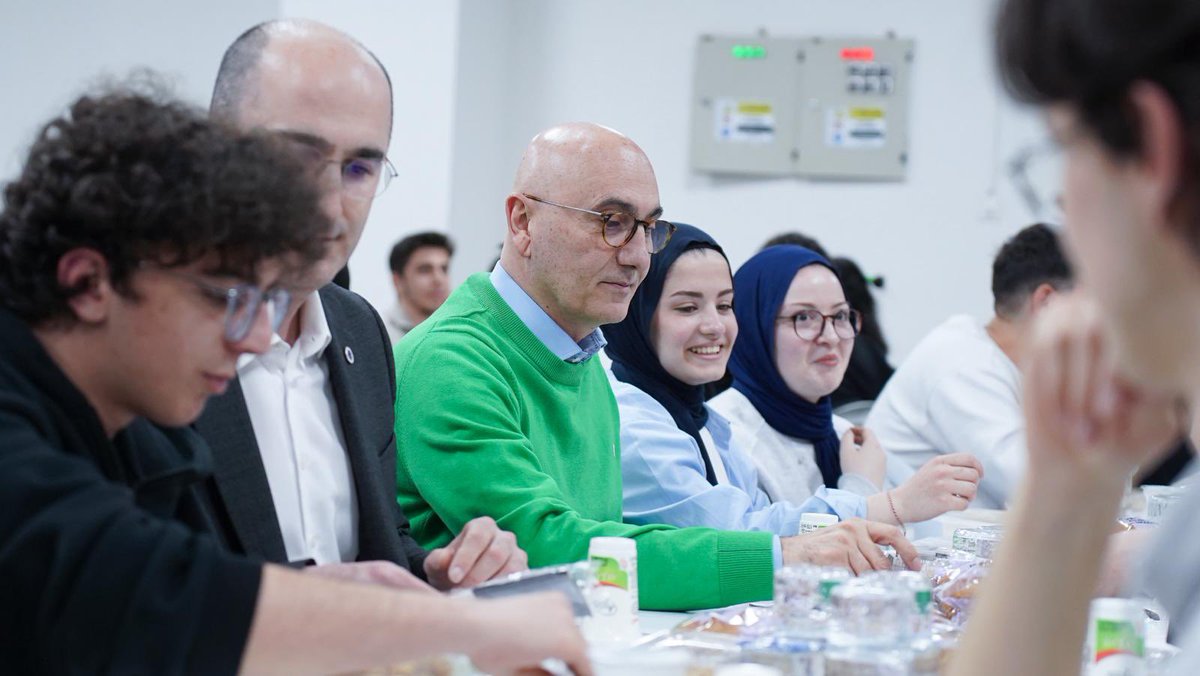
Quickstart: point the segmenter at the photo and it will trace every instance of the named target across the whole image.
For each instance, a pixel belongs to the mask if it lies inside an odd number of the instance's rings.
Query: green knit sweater
[[[771,533],[623,524],[618,409],[598,358],[577,365],[564,362],[543,345],[498,294],[485,273],[478,273],[458,288],[438,311],[401,340],[395,349],[398,389],[396,412],[398,502],[411,522],[414,537],[425,547],[444,546],[470,519],[488,514],[504,529],[513,532],[534,567],[585,559],[590,538],[597,536],[629,536],[637,541],[640,607],[647,609],[674,610],[715,607],[770,597],[773,561]]]

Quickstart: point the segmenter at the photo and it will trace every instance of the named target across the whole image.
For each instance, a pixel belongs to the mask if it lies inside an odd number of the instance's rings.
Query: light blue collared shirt
[[[537,338],[558,357],[570,363],[581,363],[595,355],[607,344],[602,332],[598,327],[577,343],[528,294],[503,268],[498,262],[490,275],[490,280],[501,297]]]
[[[833,514],[843,519],[866,516],[866,501],[864,497],[846,491],[821,487],[803,503],[772,502],[758,484],[757,471],[750,457],[733,446],[731,429],[727,420],[711,408],[705,428],[716,446],[708,451],[719,454],[730,482],[714,486],[708,483],[699,447],[694,438],[680,429],[663,406],[637,387],[616,380],[609,374],[620,411],[624,520],[632,524],[664,523],[682,527],[703,526],[727,530],[769,531],[775,534],[775,564],[777,568],[783,563],[779,536],[797,535],[802,514],[809,512]]]

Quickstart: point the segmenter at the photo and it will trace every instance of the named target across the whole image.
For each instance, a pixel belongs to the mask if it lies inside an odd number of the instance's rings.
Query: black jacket
[[[396,389],[394,359],[388,335],[380,317],[362,297],[331,284],[319,290],[332,338],[322,356],[327,365],[358,500],[358,560],[384,560],[398,563],[424,579],[423,561],[427,554],[409,535],[409,525],[395,499],[396,451],[394,424],[394,405]],[[279,563],[286,563],[286,552],[266,474],[240,383],[236,379],[222,396],[212,398],[195,426],[212,448],[215,469],[207,487],[219,529],[233,549]]]
[[[260,563],[229,553],[217,540],[197,485],[208,474],[210,457],[204,445],[191,430],[162,430],[137,419],[110,441],[92,407],[41,346],[27,326],[8,311],[0,312],[0,673],[233,673],[239,664],[253,614],[262,568]]]

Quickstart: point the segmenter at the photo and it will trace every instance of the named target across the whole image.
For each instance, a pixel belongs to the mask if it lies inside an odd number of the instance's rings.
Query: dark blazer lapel
[[[223,504],[223,513],[218,516],[229,524],[242,552],[274,562],[287,562],[287,557],[268,481],[239,379],[234,378],[223,395],[210,398],[202,415],[195,423],[195,427],[208,443],[213,453],[213,482],[218,502]]]
[[[322,299],[331,333],[331,341],[323,356],[326,362],[354,480],[359,511],[359,560],[396,560],[401,557],[395,535],[396,523],[394,494],[389,495],[394,476],[384,478],[380,454],[384,452],[387,439],[391,436],[392,408],[386,362],[387,341],[379,336],[372,315],[343,309],[341,299],[322,289]],[[365,315],[362,319],[352,315]]]

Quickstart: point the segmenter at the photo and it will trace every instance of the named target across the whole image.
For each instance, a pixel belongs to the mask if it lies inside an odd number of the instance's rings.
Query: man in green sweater
[[[781,538],[765,532],[738,532],[623,523],[618,410],[602,366],[593,356],[605,345],[599,326],[621,320],[654,252],[664,246],[674,226],[657,218],[662,213],[654,171],[642,150],[628,138],[598,125],[576,123],[548,129],[534,138],[521,160],[513,190],[506,200],[507,227],[500,263],[493,272],[473,275],[430,317],[396,346],[397,396],[398,502],[411,520],[414,537],[425,547],[442,546],[470,519],[486,514],[517,537],[534,567],[584,559],[592,536],[634,537],[638,547],[640,604],[645,609],[693,609],[771,598],[773,568],[783,563],[806,561],[865,570],[889,565],[874,542],[892,543],[910,563],[917,554],[895,527],[855,520],[812,534]]]

